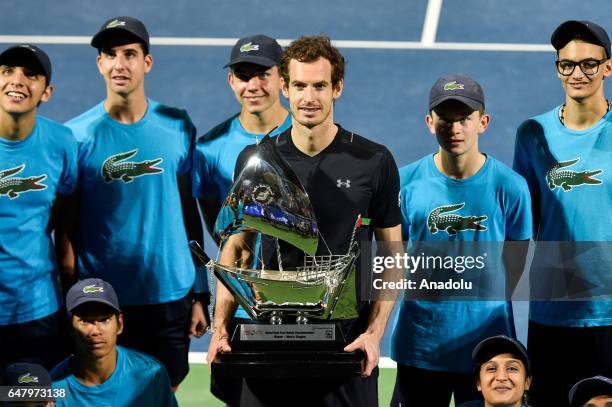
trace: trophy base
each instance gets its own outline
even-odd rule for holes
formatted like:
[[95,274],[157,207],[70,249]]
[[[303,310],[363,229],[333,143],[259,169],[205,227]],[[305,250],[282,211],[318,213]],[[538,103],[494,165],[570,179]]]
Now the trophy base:
[[240,324],[236,326],[231,342],[232,352],[217,355],[210,368],[216,377],[233,378],[241,377],[292,378],[323,377],[335,378],[361,376],[363,356],[363,352],[343,352],[346,342],[339,324],[329,324],[281,325],[259,324]]
[[218,378],[235,378],[239,377],[252,378],[333,378],[360,376],[362,369],[363,353],[359,352],[327,351],[316,351],[312,352],[298,351],[233,351],[225,354],[219,354],[211,364],[212,373]]

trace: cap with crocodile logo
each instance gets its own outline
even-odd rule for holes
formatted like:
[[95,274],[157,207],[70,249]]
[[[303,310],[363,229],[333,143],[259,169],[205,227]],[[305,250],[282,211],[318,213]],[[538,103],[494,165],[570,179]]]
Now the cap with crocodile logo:
[[99,50],[110,40],[124,39],[121,44],[125,44],[133,42],[141,42],[145,47],[145,53],[148,53],[150,46],[150,41],[149,34],[143,22],[135,18],[126,16],[122,16],[112,18],[103,23],[99,30],[93,37],[91,41],[91,45]]
[[473,79],[463,75],[456,74],[449,75],[439,78],[431,88],[429,98],[429,110],[433,110],[442,103],[448,100],[456,100],[465,104],[474,110],[484,109],[485,101],[484,93],[481,86]]
[[232,49],[229,62],[223,67],[225,68],[240,63],[250,63],[270,68],[280,63],[282,49],[276,40],[267,36],[260,34],[239,39]]
[[79,281],[70,288],[66,297],[66,303],[67,311],[72,314],[72,311],[77,307],[83,304],[88,303],[95,302],[104,304],[112,308],[117,312],[120,312],[119,302],[114,289],[110,284],[103,280],[94,278],[91,278]]

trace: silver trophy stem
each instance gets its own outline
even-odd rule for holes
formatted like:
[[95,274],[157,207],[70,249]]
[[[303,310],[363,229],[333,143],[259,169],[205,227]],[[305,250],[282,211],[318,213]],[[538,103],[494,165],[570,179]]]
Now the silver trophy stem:
[[296,324],[301,325],[306,325],[308,322],[308,318],[302,313],[298,313],[298,314],[296,317]]
[[281,316],[276,313],[277,312],[273,312],[270,317],[270,324],[275,325],[280,325],[282,324],[282,320]]
[[281,256],[279,243],[278,238],[275,238],[277,259],[278,263],[279,271],[283,272],[282,262],[282,258]]

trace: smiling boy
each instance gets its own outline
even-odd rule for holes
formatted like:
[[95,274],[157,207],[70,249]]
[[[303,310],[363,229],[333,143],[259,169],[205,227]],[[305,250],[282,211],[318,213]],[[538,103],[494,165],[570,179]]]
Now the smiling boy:
[[39,104],[49,101],[53,92],[51,81],[51,62],[43,50],[29,43],[9,47],[0,54],[0,220],[0,329],[0,365],[15,361],[33,361],[50,368],[67,354],[63,330],[62,299],[52,233],[62,223],[64,200],[75,191],[77,174],[77,144],[70,129],[37,114]]
[[[291,126],[291,117],[280,101],[281,81],[279,66],[282,50],[275,39],[259,34],[239,39],[232,49],[229,62],[224,66],[230,70],[227,74],[227,82],[241,108],[240,112],[216,126],[199,139],[194,154],[193,183],[193,194],[199,201],[209,233],[213,235],[215,221],[222,205],[231,187],[233,170],[239,153],[248,145],[254,144],[270,131],[272,136],[279,134]],[[239,316],[248,317],[243,310]]]
[[[612,115],[609,102],[605,96],[604,80],[612,75],[611,46],[609,36],[601,26],[589,21],[565,21],[551,35],[551,43],[557,51],[557,76],[565,92],[564,103],[548,112],[525,121],[518,129],[514,157],[514,169],[526,178],[532,195],[535,239],[546,243],[537,245],[531,269],[533,292],[536,283],[549,281],[570,288],[578,281],[581,288],[575,292],[563,293],[585,301],[533,301],[530,305],[528,336],[528,347],[533,365],[534,381],[532,391],[533,406],[567,405],[566,394],[578,379],[599,374],[612,375],[612,302],[610,298],[612,255],[609,243],[612,239],[612,219],[608,214],[612,206]],[[563,258],[551,257],[558,244],[549,242],[567,242],[560,246]],[[538,249],[552,248],[542,255]]]
[[488,338],[477,344],[473,351],[472,355],[475,365],[474,373],[477,390],[482,393],[484,401],[474,401],[461,404],[460,407],[528,407],[528,393],[532,380],[530,361],[525,347],[518,340],[501,335]]

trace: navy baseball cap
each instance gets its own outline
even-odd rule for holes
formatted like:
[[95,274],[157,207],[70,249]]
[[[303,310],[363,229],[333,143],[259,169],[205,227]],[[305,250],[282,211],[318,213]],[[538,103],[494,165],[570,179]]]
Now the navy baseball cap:
[[429,110],[433,110],[444,101],[451,100],[456,100],[465,104],[474,110],[484,109],[485,102],[484,93],[480,85],[472,79],[464,75],[456,74],[444,76],[438,79],[432,87],[429,96]]
[[529,375],[531,371],[531,366],[527,351],[521,342],[513,338],[504,335],[500,335],[487,338],[476,345],[472,353],[472,358],[478,367],[480,366],[488,361],[497,355],[507,353],[511,354],[523,362]]
[[103,280],[94,278],[91,278],[79,281],[72,286],[69,290],[66,297],[66,304],[67,310],[70,314],[77,307],[83,304],[93,302],[101,303],[107,305],[112,308],[117,312],[120,312],[119,302],[115,290],[110,284]]
[[569,393],[569,401],[572,407],[581,407],[592,398],[598,396],[608,396],[612,397],[612,379],[607,377],[598,375],[596,376],[584,379],[575,384],[571,389]]
[[226,68],[236,64],[244,62],[251,63],[266,67],[271,67],[279,64],[281,59],[282,49],[276,40],[261,34],[251,36],[239,39],[232,49],[229,62],[222,68]]
[[32,386],[41,387],[43,386],[48,387],[52,385],[52,380],[47,370],[41,365],[34,363],[14,363],[4,366],[1,375],[2,379],[0,384],[4,386],[9,386],[28,387]]
[[562,48],[569,42],[577,37],[593,44],[602,46],[605,50],[608,60],[611,56],[611,44],[610,39],[606,31],[599,25],[589,21],[583,20],[570,20],[564,22],[557,27],[551,36],[551,43],[558,52]]
[[110,18],[103,24],[99,30],[93,37],[91,41],[91,46],[100,49],[110,39],[120,38],[125,37],[125,44],[132,42],[139,42],[144,44],[146,53],[148,53],[150,46],[150,38],[147,30],[144,24],[136,18],[124,16]]
[[52,71],[50,60],[48,56],[43,50],[36,46],[31,44],[20,44],[9,47],[0,54],[0,65],[15,66],[21,66],[29,68],[35,72],[44,75],[48,85],[50,82]]

